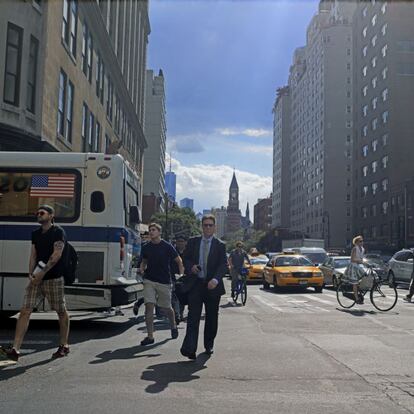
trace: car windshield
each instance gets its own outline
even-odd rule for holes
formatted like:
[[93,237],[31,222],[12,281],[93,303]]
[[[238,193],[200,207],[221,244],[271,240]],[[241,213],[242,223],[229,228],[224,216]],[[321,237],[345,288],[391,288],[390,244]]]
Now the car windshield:
[[268,259],[266,258],[261,258],[255,257],[257,258],[250,258],[250,261],[251,265],[266,265],[268,261]]
[[308,259],[314,263],[324,263],[327,258],[327,254],[325,253],[306,253],[305,255]]
[[365,258],[364,261],[366,263],[373,265],[383,266],[385,263],[381,258],[377,257],[374,258],[370,257],[369,258]]
[[307,258],[303,257],[280,257],[276,259],[275,263],[275,267],[294,266],[313,266],[313,263],[308,260]]
[[346,259],[335,259],[334,262],[334,267],[337,268],[343,268],[348,266],[350,262],[350,258]]

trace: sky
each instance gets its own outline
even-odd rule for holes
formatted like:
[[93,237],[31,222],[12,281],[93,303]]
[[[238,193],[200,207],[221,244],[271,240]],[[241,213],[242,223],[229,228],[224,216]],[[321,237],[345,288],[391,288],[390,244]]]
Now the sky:
[[195,212],[227,205],[229,184],[234,170],[239,184],[240,208],[243,214],[249,201],[252,218],[253,207],[259,198],[268,197],[272,190],[272,111],[277,88],[286,84],[294,50],[305,44],[306,28],[318,6],[318,0],[150,0],[150,17],[151,31],[148,47],[148,68],[157,73],[161,68],[164,74],[166,91],[167,131],[167,168],[171,152],[171,168],[177,175],[177,200],[187,197],[194,199]]

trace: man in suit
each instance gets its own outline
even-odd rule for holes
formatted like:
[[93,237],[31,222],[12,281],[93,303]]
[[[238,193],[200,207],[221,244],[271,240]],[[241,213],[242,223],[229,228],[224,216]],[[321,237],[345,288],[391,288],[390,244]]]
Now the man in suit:
[[195,359],[197,347],[200,321],[203,304],[205,308],[204,345],[205,353],[209,355],[213,354],[214,340],[216,336],[218,327],[218,314],[221,295],[225,294],[223,279],[227,269],[227,261],[225,245],[222,241],[214,237],[215,227],[215,217],[212,215],[205,215],[202,219],[202,236],[193,237],[188,242],[183,255],[186,273],[189,277],[188,308],[187,326],[186,335],[181,348],[181,354],[191,359]]

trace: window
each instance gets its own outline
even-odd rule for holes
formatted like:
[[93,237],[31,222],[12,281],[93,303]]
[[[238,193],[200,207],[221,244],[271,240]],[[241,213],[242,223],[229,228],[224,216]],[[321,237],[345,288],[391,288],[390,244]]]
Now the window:
[[364,86],[362,89],[362,92],[363,96],[367,96],[368,86]]
[[363,166],[362,171],[363,177],[367,177],[368,171],[368,166]]
[[367,7],[364,7],[362,11],[362,16],[365,17],[367,16],[367,9],[368,11]]
[[363,157],[367,157],[368,153],[368,145],[364,145],[362,149],[362,151]]
[[88,127],[88,116],[89,110],[86,104],[84,102],[82,110],[82,127],[81,129],[83,153],[87,151]]
[[364,46],[362,50],[362,54],[365,58],[367,56],[368,46]]
[[378,183],[374,182],[374,184],[373,182],[371,186],[372,192],[372,193],[374,196],[377,192],[378,188]]
[[26,109],[31,112],[35,114],[36,89],[37,62],[39,42],[35,37],[31,36],[30,41],[29,59],[28,68],[27,80],[26,101]]
[[385,67],[382,71],[382,78],[385,80],[387,77],[388,71],[388,67]]
[[383,90],[382,93],[382,100],[385,102],[388,98],[388,88],[387,88]]
[[95,191],[91,193],[90,207],[91,211],[97,213],[102,212],[105,210],[105,206],[104,193],[100,191]]
[[368,127],[369,126],[365,125],[362,130],[362,133],[363,137],[366,137],[368,133]]
[[61,69],[59,77],[59,86],[58,109],[57,132],[63,138],[65,131],[65,115],[66,97],[67,77],[66,73]]
[[92,75],[93,53],[93,41],[92,36],[86,23],[84,23],[83,28],[82,52],[82,70],[85,75],[91,84],[92,81]]
[[382,14],[385,14],[387,9],[387,2],[384,2],[381,7],[381,10]]
[[94,134],[95,126],[95,119],[93,114],[90,110],[89,112],[88,123],[88,142],[87,140],[88,145],[87,147],[87,151],[92,151],[93,147]]
[[378,123],[378,119],[376,118],[375,117],[372,121],[371,125],[372,129],[372,130],[376,130],[377,128]]
[[362,109],[362,113],[364,117],[366,117],[368,112],[368,105],[364,105]]
[[381,29],[381,32],[383,36],[385,36],[387,32],[388,27],[388,23],[384,23],[384,24]]
[[96,94],[97,96],[100,100],[101,104],[103,104],[104,94],[104,79],[105,74],[104,63],[102,58],[100,54],[98,52],[97,57],[96,78]]
[[95,135],[93,145],[93,151],[96,152],[101,152],[101,126],[99,122],[97,120],[96,122],[95,131]]
[[107,117],[112,123],[113,115],[113,84],[109,75],[107,77],[107,93],[106,112]]
[[20,86],[21,64],[23,29],[11,23],[8,23],[7,32],[6,55],[4,89],[4,94],[3,101],[14,106],[19,106]]
[[377,207],[374,203],[372,206],[371,204],[371,216],[376,217],[377,213]]
[[374,97],[371,102],[373,110],[374,108],[374,111],[377,107],[378,97]]
[[111,140],[109,135],[107,134],[105,134],[105,153],[108,153],[108,151],[111,145]]
[[375,68],[377,64],[377,60],[378,60],[376,56],[374,56],[371,60],[372,67]]
[[365,78],[367,75],[367,66],[364,66],[362,70],[362,73]]
[[378,162],[377,161],[373,161],[371,165],[372,169],[372,172],[375,173],[376,173],[378,165]]
[[377,15],[375,14],[372,18],[371,20],[372,26],[375,26],[377,21]]
[[367,35],[367,27],[365,27],[362,31],[362,36],[365,38]]
[[377,42],[378,36],[376,35],[374,35],[371,40],[371,43],[373,47],[375,47]]
[[76,57],[76,47],[77,25],[77,0],[63,0],[63,11],[62,34],[62,39],[68,48],[73,57]]
[[384,111],[382,114],[382,121],[384,124],[388,122],[389,112],[390,111]]
[[363,186],[362,192],[363,196],[367,196],[368,192],[368,186],[364,185],[366,186]]
[[73,82],[69,81],[67,91],[68,91],[67,95],[66,116],[66,122],[65,139],[70,143],[72,143],[72,135],[73,113],[74,91],[74,87]]
[[388,179],[383,179],[381,183],[382,187],[382,189],[384,192],[388,190]]
[[384,169],[386,169],[388,165],[388,156],[384,156],[382,159],[382,165]]
[[372,87],[375,89],[377,85],[377,78],[376,75],[373,79],[372,77],[371,84],[372,82]]
[[388,45],[384,45],[381,50],[382,57],[386,57],[388,48]]
[[388,208],[388,202],[386,201],[385,200],[382,204],[382,212],[385,216],[387,214]]
[[378,144],[378,140],[376,139],[372,141],[372,146],[373,152],[376,152]]
[[384,134],[382,137],[382,144],[383,146],[387,146],[388,142],[388,134]]
[[[0,174],[0,179],[2,195],[2,201],[0,204],[0,221],[18,221],[33,222],[33,215],[39,206],[43,204],[51,205],[55,210],[55,217],[59,222],[72,222],[76,220],[79,215],[79,209],[81,190],[81,186],[80,173],[74,170],[61,172],[56,168],[48,171],[47,166],[43,166],[41,172],[28,169],[24,171],[11,168],[3,168]],[[65,180],[68,184],[66,195],[55,196],[52,194],[44,194],[40,197],[35,195],[37,190],[42,187],[39,186],[45,183],[49,184],[51,179]]]
[[361,214],[362,218],[367,218],[367,207],[362,207],[361,210]]

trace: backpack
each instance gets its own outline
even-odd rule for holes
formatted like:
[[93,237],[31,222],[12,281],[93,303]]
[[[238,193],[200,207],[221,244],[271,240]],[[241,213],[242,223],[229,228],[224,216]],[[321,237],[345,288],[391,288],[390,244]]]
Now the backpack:
[[72,285],[75,280],[76,274],[76,270],[78,263],[78,256],[73,246],[68,242],[66,242],[62,255],[63,261],[63,273],[65,285]]

